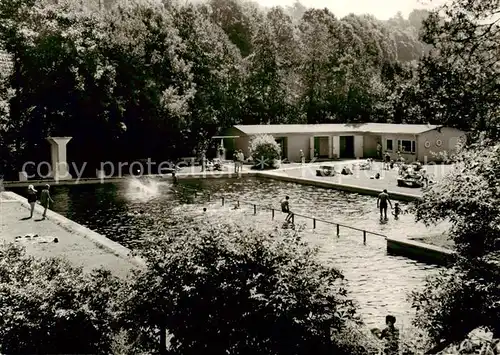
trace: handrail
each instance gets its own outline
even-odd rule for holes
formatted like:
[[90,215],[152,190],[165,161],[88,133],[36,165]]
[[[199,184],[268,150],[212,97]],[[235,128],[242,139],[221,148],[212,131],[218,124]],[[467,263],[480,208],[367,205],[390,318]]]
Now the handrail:
[[[387,236],[380,233],[367,230],[350,226],[336,222],[323,219],[300,214],[292,212],[292,222],[295,215],[296,216],[313,220],[313,229],[315,229],[317,221],[328,224],[337,226],[337,235],[339,238],[339,228],[341,227],[362,232],[363,232],[363,240],[366,245],[366,235],[369,234],[387,239]],[[254,206],[254,214],[256,214],[257,206],[263,209],[272,211],[272,217],[274,220],[274,213],[277,209],[271,206],[267,206],[259,204],[252,202],[241,200],[234,200],[239,205],[241,203]],[[176,185],[184,188],[182,189],[193,191],[197,193],[201,191],[180,185]],[[223,195],[221,198],[223,206],[227,200]],[[210,201],[211,197],[210,192],[202,191],[204,194],[208,194]]]

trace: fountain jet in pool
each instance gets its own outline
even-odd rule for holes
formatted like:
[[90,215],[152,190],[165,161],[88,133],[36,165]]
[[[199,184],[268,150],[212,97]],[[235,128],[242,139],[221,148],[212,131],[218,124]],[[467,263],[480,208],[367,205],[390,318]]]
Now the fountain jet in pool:
[[142,181],[136,178],[132,178],[128,180],[127,195],[134,199],[143,200],[149,200],[158,196],[159,196],[159,184],[156,180],[149,179],[145,181]]

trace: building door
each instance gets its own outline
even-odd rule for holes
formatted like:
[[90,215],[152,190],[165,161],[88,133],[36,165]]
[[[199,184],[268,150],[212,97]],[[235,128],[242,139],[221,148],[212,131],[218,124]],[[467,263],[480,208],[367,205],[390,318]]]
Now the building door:
[[354,159],[355,155],[354,156],[355,151],[354,146],[354,136],[340,136],[340,141],[339,139],[340,147],[340,158],[347,158]]
[[223,146],[225,149],[226,159],[234,159],[235,157],[236,143],[234,138],[224,138],[223,141]]

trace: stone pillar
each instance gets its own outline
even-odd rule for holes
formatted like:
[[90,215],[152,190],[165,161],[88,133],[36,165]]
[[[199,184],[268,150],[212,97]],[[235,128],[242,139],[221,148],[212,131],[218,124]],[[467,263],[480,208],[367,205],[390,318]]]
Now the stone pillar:
[[48,137],[47,139],[51,145],[52,175],[55,181],[73,179],[69,172],[68,167],[66,150],[66,146],[68,142],[73,138],[71,137]]
[[22,171],[18,173],[19,179],[19,181],[27,181],[28,179],[27,173],[24,171]]

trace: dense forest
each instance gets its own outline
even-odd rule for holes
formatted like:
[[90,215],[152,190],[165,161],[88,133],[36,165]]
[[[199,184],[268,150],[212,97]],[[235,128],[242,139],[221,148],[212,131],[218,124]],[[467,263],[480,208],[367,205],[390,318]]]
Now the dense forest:
[[[386,22],[369,15],[350,15],[340,19],[326,9],[308,9],[297,2],[293,7],[264,9],[253,3],[236,0],[215,0],[193,3],[154,0],[112,1],[0,0],[0,39],[13,59],[13,70],[4,76],[0,90],[0,154],[3,174],[18,171],[24,161],[46,160],[49,152],[45,137],[55,135],[74,137],[68,147],[69,160],[92,163],[108,160],[123,161],[147,158],[166,160],[201,152],[210,148],[211,137],[234,124],[356,122],[427,122],[447,124],[469,129],[475,125],[464,119],[459,107],[470,111],[478,109],[478,104],[471,105],[457,88],[466,77],[444,67],[446,59],[437,60],[433,50],[444,53],[434,41],[441,19],[424,21],[430,14],[423,10],[414,10],[406,20],[399,13]],[[455,90],[455,98],[444,95],[436,87]],[[435,75],[438,70],[447,71],[448,75]],[[483,113],[493,106],[480,107]],[[419,32],[424,32],[423,41],[419,40]],[[441,111],[453,104],[453,110]]]

